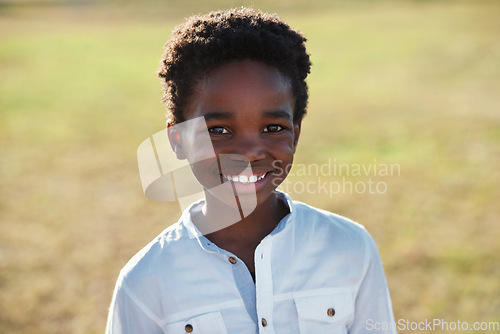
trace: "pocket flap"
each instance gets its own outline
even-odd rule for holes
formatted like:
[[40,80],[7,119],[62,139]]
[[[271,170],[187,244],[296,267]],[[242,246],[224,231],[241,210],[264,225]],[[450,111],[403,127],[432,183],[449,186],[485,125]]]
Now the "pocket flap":
[[176,322],[176,323],[167,324],[164,329],[166,334],[188,333],[217,334],[222,334],[227,333],[223,320],[222,315],[218,312],[212,312],[193,317],[185,321]]
[[354,311],[352,296],[350,292],[337,292],[337,293],[325,295],[306,296],[294,298],[299,318],[308,320],[332,323],[337,322],[345,322],[349,316],[352,316]]

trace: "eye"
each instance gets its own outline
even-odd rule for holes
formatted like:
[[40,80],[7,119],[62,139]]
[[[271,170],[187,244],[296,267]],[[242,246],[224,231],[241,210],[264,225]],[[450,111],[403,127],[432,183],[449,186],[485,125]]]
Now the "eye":
[[209,133],[211,134],[220,135],[229,134],[229,131],[224,127],[220,126],[216,126],[208,129]]
[[279,125],[275,124],[271,124],[266,127],[263,132],[274,133],[276,133],[284,130],[285,128]]

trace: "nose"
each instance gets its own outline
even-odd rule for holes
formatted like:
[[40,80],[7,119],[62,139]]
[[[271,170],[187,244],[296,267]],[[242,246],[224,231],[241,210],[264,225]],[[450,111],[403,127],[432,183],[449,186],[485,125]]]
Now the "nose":
[[233,146],[231,150],[231,153],[242,156],[250,162],[261,160],[265,158],[265,148],[264,144],[259,136],[253,135],[239,135],[233,142]]

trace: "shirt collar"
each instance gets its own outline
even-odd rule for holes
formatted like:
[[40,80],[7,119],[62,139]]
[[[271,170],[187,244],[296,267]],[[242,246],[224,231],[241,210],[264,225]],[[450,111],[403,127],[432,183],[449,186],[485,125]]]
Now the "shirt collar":
[[[198,239],[203,236],[203,235],[192,221],[192,214],[193,210],[200,210],[204,203],[204,199],[201,199],[195,202],[194,202],[185,209],[180,219],[181,223],[186,227],[190,239],[194,238]],[[284,229],[291,222],[292,222],[295,216],[295,209],[294,204],[292,200],[289,195],[281,191],[276,190],[279,198],[288,206],[289,212],[278,224],[274,230],[272,231],[270,235],[274,235]]]

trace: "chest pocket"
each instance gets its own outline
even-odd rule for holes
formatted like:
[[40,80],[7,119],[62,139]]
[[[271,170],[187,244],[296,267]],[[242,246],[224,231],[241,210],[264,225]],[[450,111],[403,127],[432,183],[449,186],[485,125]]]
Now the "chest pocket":
[[353,298],[350,292],[339,292],[332,294],[324,295],[299,297],[294,299],[298,315],[299,327],[302,334],[318,333],[347,334],[347,323],[353,320],[354,309]]
[[183,334],[187,333],[198,334],[198,333],[205,334],[227,334],[227,332],[223,320],[222,315],[218,312],[213,312],[193,317],[185,321],[182,321],[165,325],[164,328],[164,334]]

